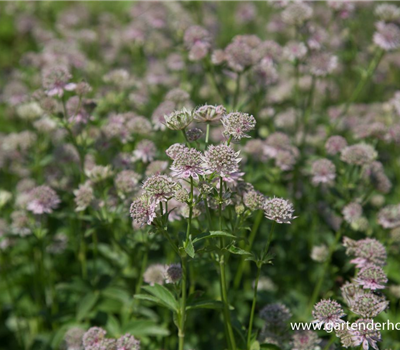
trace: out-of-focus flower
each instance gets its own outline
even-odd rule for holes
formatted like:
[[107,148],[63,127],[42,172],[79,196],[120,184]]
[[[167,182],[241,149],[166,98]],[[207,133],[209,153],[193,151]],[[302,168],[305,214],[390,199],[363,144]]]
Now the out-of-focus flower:
[[228,138],[232,136],[234,140],[239,140],[242,138],[248,138],[250,137],[247,133],[255,128],[256,122],[254,117],[246,113],[232,112],[222,118],[221,120],[224,127],[224,136]]
[[355,221],[361,217],[362,213],[362,206],[358,203],[354,202],[350,202],[352,203],[347,204],[342,210],[343,217],[346,222],[351,223]]
[[192,177],[195,179],[199,179],[199,175],[202,175],[206,172],[202,166],[202,153],[197,150],[193,148],[185,148],[182,152],[177,154],[172,164],[171,168],[172,172],[172,176],[180,178],[187,178]]
[[45,185],[41,185],[43,186],[36,187],[31,191],[29,195],[30,199],[27,205],[27,209],[35,214],[40,215],[46,213],[52,213],[54,209],[58,207],[60,200],[56,192],[51,188]]
[[313,246],[311,253],[311,259],[318,262],[322,262],[326,261],[327,258],[329,253],[328,247],[325,245],[320,245],[318,246]]
[[149,140],[142,140],[137,144],[135,149],[133,152],[133,161],[140,160],[145,163],[147,163],[153,161],[156,153],[156,147],[153,141]]
[[189,59],[193,61],[197,61],[203,59],[207,55],[211,45],[211,41],[209,32],[204,28],[200,26],[195,25],[188,28],[184,35],[184,41],[185,45],[189,50]]
[[376,22],[376,28],[378,30],[374,33],[373,40],[374,44],[383,50],[388,51],[397,50],[400,46],[400,30],[396,24],[380,22]]
[[85,169],[85,172],[89,179],[93,181],[94,182],[99,182],[104,180],[112,176],[113,175],[113,171],[109,165],[106,166],[96,165],[89,169]]
[[292,316],[292,315],[289,309],[284,305],[280,303],[272,303],[274,304],[269,304],[264,307],[260,310],[260,318],[262,318],[267,324],[272,325],[281,325],[286,323]]
[[76,84],[68,82],[72,76],[66,67],[62,66],[56,66],[47,68],[43,71],[42,80],[43,86],[46,90],[46,94],[49,96],[55,96],[62,97],[65,91],[71,91],[76,88]]
[[94,198],[93,188],[91,186],[89,182],[84,183],[86,184],[81,184],[78,189],[74,190],[73,192],[75,196],[75,202],[77,206],[75,210],[78,211],[83,211],[88,207],[90,206]]
[[159,264],[153,264],[148,267],[144,273],[143,278],[145,282],[153,286],[153,285],[158,284],[163,285],[165,281],[167,267],[165,265]]
[[373,290],[380,289],[384,289],[387,282],[387,278],[382,268],[378,266],[371,265],[364,267],[358,272],[356,277],[354,281],[365,289],[369,289]]
[[360,166],[369,164],[376,159],[377,153],[374,148],[370,145],[363,143],[359,143],[359,144],[348,146],[342,149],[341,154],[341,160],[349,164],[354,165],[358,165]]
[[395,228],[400,226],[400,204],[396,204],[398,205],[390,205],[386,206],[379,211],[378,216],[378,221],[381,226],[385,228]]
[[302,2],[293,2],[295,3],[290,3],[284,10],[282,13],[282,20],[286,23],[292,25],[298,26],[303,25],[306,21],[310,19],[313,13],[313,10],[311,6]]
[[37,102],[33,101],[29,102],[27,102],[22,104],[17,107],[16,112],[18,116],[22,119],[31,121],[43,115],[43,111],[41,107]]
[[351,263],[356,264],[356,268],[361,268],[372,265],[383,266],[386,264],[386,259],[387,257],[386,250],[382,243],[381,243],[375,239],[369,238],[357,241],[355,248],[353,250],[353,254],[356,258],[350,261]]
[[165,123],[167,127],[173,130],[182,130],[184,129],[192,123],[193,119],[193,113],[184,107],[182,110],[176,111],[170,114],[166,115],[164,115]]
[[71,328],[66,332],[64,336],[64,340],[66,347],[67,350],[82,350],[83,348],[83,341],[82,339],[85,333],[86,332],[82,329],[77,327],[72,327],[74,328]]
[[375,15],[380,19],[384,21],[395,21],[399,19],[400,17],[400,8],[395,5],[386,3],[384,3],[376,6],[375,11]]
[[117,174],[117,175],[115,179],[115,185],[118,191],[124,194],[128,194],[133,192],[138,184],[139,183],[140,175],[134,171],[132,170],[124,170]]
[[140,341],[135,338],[131,335],[130,334],[126,334],[117,339],[115,346],[115,350],[140,350]]
[[146,225],[151,225],[151,224],[156,216],[156,211],[155,213],[156,206],[155,202],[149,200],[149,197],[143,195],[131,203],[130,214],[132,218],[134,223],[140,227]]
[[325,52],[317,52],[310,56],[308,63],[309,70],[311,74],[317,77],[324,77],[332,73],[336,69],[338,65],[338,61],[337,57],[329,53]]
[[189,142],[194,142],[201,138],[202,134],[203,136],[203,132],[201,129],[197,128],[192,128],[188,130],[187,129],[186,134],[187,138]]
[[195,110],[194,113],[194,119],[196,122],[207,123],[211,122],[215,122],[219,120],[224,116],[226,115],[226,108],[221,105],[213,106],[215,105],[203,105]]
[[177,283],[182,277],[182,269],[180,264],[170,264],[166,269],[166,283]]
[[292,350],[307,350],[314,349],[318,348],[318,345],[321,341],[316,333],[317,332],[306,330],[304,331],[296,331],[292,338]]
[[265,198],[263,194],[255,190],[252,190],[245,192],[243,196],[243,201],[247,208],[248,208],[253,211],[256,210],[263,209]]
[[247,23],[252,21],[255,17],[257,12],[256,9],[255,5],[253,3],[247,2],[249,3],[239,3],[235,13],[236,19],[239,23]]
[[341,318],[345,316],[345,314],[340,304],[335,301],[331,300],[322,300],[316,304],[312,313],[314,320],[313,322],[320,324],[320,325],[325,324],[333,326],[333,325],[345,322]]
[[82,339],[83,345],[85,349],[93,349],[93,350],[97,349],[101,349],[101,346],[105,345],[106,337],[105,339],[106,332],[105,330],[99,327],[92,327],[84,334]]
[[332,155],[336,155],[338,153],[347,146],[347,142],[345,138],[341,136],[337,135],[333,136],[332,136],[326,141],[325,148],[328,154]]
[[202,158],[203,162],[203,166],[207,174],[215,174],[222,177],[229,177],[232,173],[236,173],[239,169],[238,164],[241,160],[239,157],[239,152],[235,152],[231,147],[223,144],[215,146],[211,144],[205,152]]
[[335,166],[330,160],[326,159],[321,159],[313,162],[312,167],[311,173],[312,175],[312,183],[315,185],[323,184],[332,185],[335,179],[336,175],[336,168]]
[[283,54],[286,59],[292,62],[303,59],[306,55],[308,50],[305,44],[301,42],[290,42],[284,47],[283,52]]
[[265,217],[278,223],[283,224],[283,223],[287,224],[291,224],[291,221],[298,217],[293,216],[294,211],[292,203],[282,198],[278,198],[274,197],[266,200],[263,207]]

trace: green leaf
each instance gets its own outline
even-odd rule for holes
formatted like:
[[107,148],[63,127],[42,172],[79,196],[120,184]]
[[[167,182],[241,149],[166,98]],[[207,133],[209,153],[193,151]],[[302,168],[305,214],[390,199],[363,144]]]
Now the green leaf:
[[258,341],[254,341],[251,345],[250,350],[260,350],[260,343]]
[[147,286],[141,287],[146,291],[154,296],[159,299],[162,304],[172,310],[177,312],[179,307],[179,305],[177,301],[171,292],[165,287],[161,285],[157,284],[153,285],[155,286]]
[[107,321],[106,328],[109,332],[111,336],[117,337],[121,332],[120,331],[120,325],[118,320],[115,316],[111,315],[108,315],[107,317]]
[[240,255],[249,255],[249,256],[253,254],[249,252],[233,245],[232,245],[227,249],[230,253]]
[[162,325],[160,325],[152,321],[146,320],[136,320],[128,323],[123,329],[123,333],[129,333],[136,337],[147,336],[167,336],[171,333]]
[[90,292],[84,296],[78,304],[77,307],[77,317],[78,321],[83,320],[93,308],[99,299],[100,295],[98,294],[100,293]]
[[184,247],[187,254],[192,258],[194,258],[195,254],[195,251],[191,237],[190,235],[188,242],[186,244],[186,241]]
[[226,237],[234,239],[241,239],[227,232],[221,231],[210,231],[210,233],[204,236],[197,237],[197,238],[193,240],[193,243],[197,242],[204,239],[219,237]]
[[211,300],[195,300],[193,301],[188,303],[186,307],[187,310],[194,309],[206,308],[207,309],[221,309],[223,308],[223,304],[221,301]]
[[277,345],[273,344],[261,344],[260,347],[263,350],[282,350]]
[[126,291],[122,289],[115,287],[108,287],[102,291],[102,295],[108,298],[121,301],[123,303],[128,305],[131,300],[131,295]]

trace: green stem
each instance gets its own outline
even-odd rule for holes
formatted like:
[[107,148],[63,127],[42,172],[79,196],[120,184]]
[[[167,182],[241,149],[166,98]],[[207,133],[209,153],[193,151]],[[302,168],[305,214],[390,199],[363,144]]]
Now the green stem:
[[327,258],[324,264],[322,272],[316,285],[309,303],[308,310],[308,314],[310,313],[319,295],[322,285],[323,282],[332,258],[333,254],[335,251],[342,234],[342,231],[339,229],[336,233],[334,242],[330,247]]
[[182,270],[181,289],[180,311],[180,318],[178,334],[179,340],[179,350],[183,350],[184,346],[185,329],[186,311],[186,284],[187,276],[186,261],[186,257],[182,256],[181,259]]
[[237,108],[237,104],[240,91],[240,85],[241,73],[239,73],[237,74],[236,83],[236,87],[235,91],[232,105],[232,109],[235,110]]
[[206,130],[205,143],[208,144],[209,140],[210,127],[210,123],[208,122],[206,125]]
[[187,147],[190,148],[190,144],[186,134],[185,129],[180,130],[182,131],[185,141]]
[[247,343],[247,349],[250,350],[250,346],[252,331],[255,309],[257,298],[258,284],[261,271],[261,264],[258,264],[257,269],[257,273],[255,281],[253,298],[249,324],[248,330]]

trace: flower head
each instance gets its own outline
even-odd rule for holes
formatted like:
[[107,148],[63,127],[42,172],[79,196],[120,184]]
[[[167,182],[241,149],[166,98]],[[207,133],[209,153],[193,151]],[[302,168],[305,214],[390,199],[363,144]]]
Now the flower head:
[[358,346],[362,345],[363,350],[368,350],[370,344],[374,349],[379,350],[379,349],[376,343],[381,340],[381,335],[379,331],[375,327],[373,320],[369,319],[360,319],[355,321],[356,329],[353,333],[353,338],[355,345],[353,346]]
[[103,329],[99,327],[92,327],[84,334],[82,340],[85,350],[100,350],[101,348],[100,346],[104,344],[106,340],[105,336],[107,332]]
[[390,51],[398,49],[400,46],[400,30],[397,25],[392,23],[379,22],[375,24],[377,30],[374,34],[373,39],[374,44],[386,51]]
[[310,19],[313,13],[313,11],[312,7],[302,2],[295,2],[290,4],[286,7],[282,13],[282,19],[285,23],[298,26],[304,24],[304,22]]
[[140,341],[136,339],[131,335],[130,334],[126,334],[122,336],[116,341],[116,350],[140,350]]
[[335,301],[331,300],[322,300],[316,304],[312,313],[315,320],[313,322],[321,324],[328,324],[333,325],[344,322],[341,318],[345,316],[342,308],[340,304]]
[[144,273],[143,278],[145,282],[153,286],[154,284],[158,284],[163,285],[165,281],[166,273],[166,266],[161,264],[153,264],[148,267]]
[[371,292],[361,294],[357,294],[354,299],[353,303],[350,306],[351,311],[363,317],[370,318],[375,317],[382,312],[388,307],[389,303],[385,298],[377,295]]
[[261,318],[268,324],[272,325],[279,324],[283,324],[290,319],[292,315],[289,309],[284,305],[280,303],[272,303],[274,304],[269,304],[262,308],[260,312],[260,318]]
[[64,337],[64,341],[67,349],[70,350],[82,350],[83,346],[83,342],[82,339],[85,333],[85,332],[82,328],[76,327],[72,327],[74,328],[70,328],[65,334]]
[[154,158],[156,153],[156,148],[155,143],[149,140],[142,140],[137,144],[135,149],[133,152],[133,159],[136,160],[140,160],[145,163],[151,162]]
[[224,136],[228,138],[232,136],[235,140],[239,140],[242,138],[247,138],[251,137],[246,134],[255,128],[256,122],[253,116],[246,113],[232,112],[222,118],[222,123],[224,127]]
[[338,57],[326,52],[317,52],[310,56],[308,63],[310,73],[314,76],[319,77],[324,77],[332,73],[336,69],[338,65]]
[[386,264],[386,260],[387,256],[385,247],[380,242],[375,239],[369,238],[357,241],[357,245],[354,250],[354,254],[356,257],[356,259],[351,260],[351,263],[356,264],[356,268],[361,268],[372,265],[382,266]]
[[371,265],[364,267],[358,272],[356,277],[354,281],[365,289],[369,289],[373,290],[380,289],[384,289],[386,284],[388,280],[382,268],[378,266]]
[[35,187],[29,194],[30,199],[27,205],[27,210],[39,215],[46,213],[52,213],[54,209],[58,207],[60,200],[56,192],[51,188],[45,185],[37,187]]
[[115,179],[115,185],[118,191],[124,194],[128,194],[133,192],[139,182],[140,176],[139,174],[132,170],[124,170],[117,174],[117,175]]
[[75,90],[76,84],[68,82],[72,76],[66,67],[62,66],[55,66],[44,70],[42,77],[42,82],[43,86],[46,90],[46,94],[49,96],[55,96],[62,97],[64,93],[64,90],[69,91]]
[[134,223],[140,227],[146,225],[150,225],[156,216],[156,211],[155,213],[156,206],[156,202],[151,202],[147,196],[144,195],[133,201],[130,207],[130,214],[132,218]]
[[386,206],[379,211],[378,216],[378,221],[381,226],[385,228],[395,228],[400,226],[400,204],[396,204],[398,205],[390,205]]
[[364,294],[365,292],[360,286],[354,283],[346,282],[341,288],[341,293],[343,298],[348,306],[349,306],[353,305],[355,297]]
[[331,185],[334,181],[336,177],[336,168],[335,166],[330,160],[326,159],[321,159],[313,162],[311,172],[313,177],[312,178],[312,182],[314,185],[323,184]]
[[172,264],[168,266],[166,270],[166,283],[177,283],[182,277],[182,269],[180,264]]
[[306,330],[302,331],[296,331],[292,338],[292,350],[305,350],[316,349],[321,341],[318,336],[317,333],[309,330]]
[[175,176],[179,178],[187,178],[192,177],[198,180],[199,175],[203,175],[205,171],[202,165],[202,153],[197,150],[193,148],[185,148],[181,153],[177,154],[172,164],[171,168],[172,172],[172,176]]
[[379,17],[381,20],[386,21],[394,21],[400,18],[400,8],[392,4],[383,3],[376,6],[375,11],[375,15]]
[[328,154],[332,155],[336,155],[338,153],[344,148],[347,146],[347,142],[345,138],[341,136],[337,135],[333,136],[332,136],[326,141],[325,148]]
[[245,192],[243,196],[243,201],[247,208],[254,211],[254,210],[263,209],[264,201],[265,203],[265,198],[263,194],[255,190],[251,190],[246,192]]
[[215,106],[213,105],[203,105],[195,110],[194,113],[194,120],[201,123],[206,123],[215,122],[219,120],[224,116],[226,115],[226,110],[224,106],[220,105]]
[[282,198],[278,198],[274,197],[266,200],[263,207],[265,216],[269,219],[281,224],[283,223],[287,224],[291,224],[291,221],[297,217],[293,215],[294,211],[292,203]]
[[363,143],[359,143],[359,144],[348,146],[342,149],[341,154],[341,160],[349,164],[354,165],[358,165],[360,166],[368,164],[375,160],[377,156],[377,153],[374,148],[370,145]]
[[353,223],[354,222],[361,217],[362,213],[362,207],[359,203],[353,202],[352,202],[348,204],[342,209],[342,213],[344,217],[344,220],[349,223]]
[[192,128],[188,130],[187,129],[186,134],[187,138],[189,142],[194,142],[198,140],[203,134],[203,132],[201,129],[197,128]]
[[176,143],[172,145],[166,150],[166,155],[173,160],[175,160],[187,147],[183,144]]
[[79,188],[73,191],[73,192],[75,196],[75,202],[77,206],[75,210],[78,211],[84,211],[92,202],[94,198],[93,188],[91,186],[89,182],[87,182],[87,183],[79,185]]
[[206,174],[210,174],[214,173],[220,176],[225,177],[229,177],[230,174],[238,172],[239,168],[238,164],[241,159],[237,157],[239,157],[239,152],[235,152],[231,147],[223,144],[215,146],[211,144],[205,152],[202,158],[203,162],[203,166],[206,171]]
[[164,115],[165,123],[167,127],[173,130],[182,130],[184,129],[192,123],[194,117],[192,112],[185,108],[181,109],[183,110],[175,111],[167,115]]
[[154,202],[167,201],[171,197],[172,197],[177,190],[182,187],[176,182],[169,177],[165,175],[153,175],[145,181],[142,187],[153,203]]

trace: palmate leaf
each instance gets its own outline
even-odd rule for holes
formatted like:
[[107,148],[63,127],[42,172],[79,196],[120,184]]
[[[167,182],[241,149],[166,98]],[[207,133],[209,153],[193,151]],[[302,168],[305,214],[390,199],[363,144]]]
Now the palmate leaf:
[[149,320],[137,320],[127,323],[122,329],[122,333],[128,333],[136,337],[147,336],[167,336],[170,334],[169,330],[165,328],[165,326],[157,324],[156,322]]
[[147,300],[159,303],[172,310],[173,311],[177,312],[179,307],[178,301],[177,301],[172,293],[165,287],[161,285],[157,284],[153,285],[155,286],[146,286],[142,287],[143,289],[156,298],[156,299],[151,298]]
[[77,320],[79,321],[84,319],[89,313],[93,308],[98,301],[100,296],[100,294],[96,292],[90,292],[84,296],[78,304],[77,307]]

